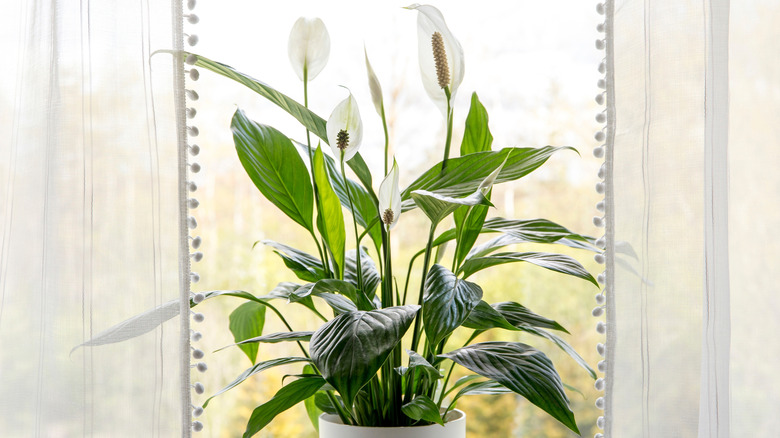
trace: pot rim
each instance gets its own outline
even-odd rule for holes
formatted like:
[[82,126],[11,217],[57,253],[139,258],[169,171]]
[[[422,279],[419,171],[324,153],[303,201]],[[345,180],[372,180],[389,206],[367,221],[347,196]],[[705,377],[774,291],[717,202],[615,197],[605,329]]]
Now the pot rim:
[[[334,424],[353,428],[356,430],[375,430],[398,429],[412,429],[416,430],[426,428],[430,428],[443,427],[437,424],[418,426],[402,426],[388,427],[364,426],[344,425],[338,415],[324,413],[319,416],[319,420]],[[458,409],[452,409],[447,415],[447,421],[443,424],[446,426],[455,424],[466,421],[466,413]]]

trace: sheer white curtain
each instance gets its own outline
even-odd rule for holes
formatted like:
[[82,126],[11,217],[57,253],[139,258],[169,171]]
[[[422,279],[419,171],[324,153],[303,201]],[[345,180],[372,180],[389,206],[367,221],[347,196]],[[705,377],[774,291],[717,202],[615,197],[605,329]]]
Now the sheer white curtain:
[[[186,309],[189,282],[180,280],[180,272],[188,272],[186,236],[180,238],[180,205],[183,127],[182,64],[169,54],[152,54],[157,49],[173,49],[182,42],[182,2],[145,0],[128,2],[26,0],[3,3],[0,24],[4,61],[0,76],[0,310],[0,435],[4,437],[168,437],[189,434],[190,411],[181,407],[189,400],[189,369],[188,318],[176,319],[155,328],[164,311],[147,321],[150,333],[119,344],[74,348],[122,320],[179,298]],[[171,314],[179,314],[179,303],[165,309]]]
[[607,103],[608,111],[606,173],[607,285],[606,437],[771,437],[780,429],[780,378],[775,370],[780,358],[779,332],[780,288],[776,279],[780,249],[773,231],[780,228],[780,132],[777,124],[780,111],[780,41],[777,24],[780,17],[780,6],[776,1],[754,0],[616,0],[607,2]]

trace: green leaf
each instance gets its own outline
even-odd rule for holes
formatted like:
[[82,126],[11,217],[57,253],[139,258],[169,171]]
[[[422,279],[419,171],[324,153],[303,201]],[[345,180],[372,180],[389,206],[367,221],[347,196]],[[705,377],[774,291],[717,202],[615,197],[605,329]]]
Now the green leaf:
[[574,432],[579,434],[573,413],[568,406],[568,401],[560,377],[549,358],[541,352],[527,345],[520,343],[494,342],[485,342],[461,348],[441,356],[450,359],[472,371],[497,382],[524,397],[559,421]]
[[320,376],[312,376],[298,379],[283,387],[277,392],[271,400],[259,406],[252,412],[244,433],[242,438],[249,438],[253,436],[268,424],[279,414],[300,402],[312,396],[324,385],[325,381]]
[[483,257],[472,258],[466,261],[460,268],[459,273],[463,273],[465,278],[481,270],[497,265],[516,262],[528,262],[552,271],[574,276],[586,280],[599,287],[597,281],[585,269],[581,264],[574,259],[566,255],[558,254],[531,252],[520,253],[516,252],[505,252]]
[[545,219],[517,220],[509,220],[502,218],[492,218],[485,221],[482,232],[500,232],[505,234],[485,243],[474,249],[468,254],[467,259],[486,255],[504,246],[520,243],[556,243],[575,248],[596,251],[601,251],[594,246],[591,238],[574,233],[562,226]]
[[340,201],[333,189],[325,167],[322,150],[318,145],[313,160],[313,172],[319,196],[322,222],[322,226],[320,230],[324,241],[333,257],[334,262],[338,271],[338,277],[343,278],[345,250],[345,243],[346,235],[343,215]]
[[402,412],[408,417],[414,420],[418,421],[422,420],[438,424],[443,426],[444,424],[440,411],[435,402],[425,395],[417,395],[412,401],[402,406]]
[[526,175],[542,165],[555,152],[564,149],[575,150],[569,147],[556,147],[547,146],[539,148],[508,148],[498,151],[473,153],[462,157],[450,158],[447,162],[446,170],[442,171],[441,163],[436,164],[422,175],[403,191],[402,195],[404,212],[416,207],[411,199],[413,191],[421,190],[432,191],[444,196],[455,197],[467,196],[475,191],[487,176],[500,167],[504,162],[504,167],[496,179],[495,183],[499,183],[516,180]]
[[408,329],[420,307],[408,305],[375,310],[351,312],[338,316],[317,330],[310,341],[310,351],[313,361],[324,377],[341,395],[347,407],[351,407],[357,393],[376,373]]
[[309,341],[313,332],[305,331],[300,331],[296,332],[281,332],[250,338],[221,348],[215,351],[220,351],[233,346],[242,346],[247,344],[268,343],[293,342],[301,341],[305,343]]
[[544,317],[533,312],[521,304],[514,302],[499,302],[491,306],[504,317],[509,323],[515,327],[528,326],[544,328],[561,331],[569,333],[565,328],[555,321]]
[[309,295],[321,297],[324,293],[331,295],[337,293],[346,297],[355,304],[355,310],[372,310],[375,308],[365,295],[356,289],[354,285],[346,281],[331,279],[323,279],[312,285],[307,285],[299,289],[295,294],[296,299]]
[[481,287],[474,283],[459,279],[448,269],[435,263],[428,273],[425,284],[423,307],[423,320],[425,333],[432,346],[436,345],[464,322],[472,310],[481,300],[483,293]]
[[477,205],[494,206],[479,190],[466,197],[462,198],[454,198],[438,193],[431,192],[424,190],[416,190],[410,195],[414,200],[416,205],[428,216],[432,223],[437,224],[448,215],[456,210],[459,206],[473,206]]
[[[451,409],[460,398],[466,395],[496,395],[512,393],[512,391],[494,380],[488,380],[486,381],[475,382],[465,386],[455,395],[450,403],[450,407]],[[477,378],[481,376],[473,376]]]
[[[306,409],[309,418],[312,424],[315,429],[315,431],[319,432],[319,417],[324,411],[318,408],[316,404],[316,395],[323,393],[319,391],[308,398],[304,400],[304,405]],[[306,365],[303,370],[304,374],[315,374],[314,368],[310,365]]]
[[[240,344],[240,341],[259,336],[262,334],[265,318],[266,306],[253,301],[249,301],[238,306],[229,316],[229,329],[233,335],[235,341]],[[254,343],[242,344],[238,347],[246,354],[250,361],[254,364],[257,356],[258,346]]]
[[[327,144],[328,142],[325,120],[294,100],[264,83],[240,72],[229,66],[189,52],[182,52],[184,60],[191,56],[195,57],[195,65],[226,77],[240,83],[275,104],[298,120],[303,126],[321,139]],[[371,175],[365,162],[358,153],[347,163],[368,190],[373,193]]]
[[514,331],[518,329],[506,320],[499,312],[484,301],[480,301],[474,309],[469,314],[467,319],[463,322],[462,326],[471,329],[483,331],[495,328],[502,328]]
[[306,166],[292,143],[284,134],[269,126],[258,124],[248,119],[242,110],[237,109],[230,124],[239,159],[250,178],[264,196],[298,224],[313,232],[313,190]]
[[[317,408],[323,412],[334,415],[336,415],[338,412],[336,408],[333,404],[330,399],[324,391],[320,391],[315,394],[314,398]],[[335,395],[338,403],[340,399],[339,395]]]
[[471,96],[471,105],[466,119],[464,133],[460,151],[461,156],[477,152],[490,151],[493,139],[488,126],[488,115],[486,109],[479,100],[476,91]]
[[439,369],[430,364],[426,359],[419,354],[411,350],[406,350],[406,352],[409,357],[409,363],[408,367],[399,367],[395,370],[402,376],[419,369],[425,373],[432,382],[443,377]]
[[207,399],[203,404],[203,408],[206,408],[210,400],[235,387],[250,377],[263,371],[277,366],[301,362],[310,362],[310,359],[299,357],[284,357],[261,362],[259,362],[246,370],[233,381],[216,393]]
[[315,257],[309,254],[283,244],[269,240],[263,240],[262,243],[276,250],[274,252],[282,258],[286,266],[299,278],[304,281],[315,282],[326,277],[323,265],[321,261]]
[[[370,301],[375,296],[378,285],[382,282],[375,263],[369,255],[366,248],[362,247],[360,252],[361,256],[361,270],[363,278],[364,292]],[[344,279],[357,287],[356,252],[354,249],[347,252],[346,261],[346,267]],[[360,309],[363,310],[371,310],[369,309]]]
[[465,206],[459,207],[454,213],[455,225],[456,223],[457,241],[456,250],[454,255],[455,261],[455,266],[459,267],[463,262],[481,233],[488,210],[488,206],[478,205],[469,207]]
[[562,339],[555,335],[539,328],[528,325],[522,325],[517,327],[523,331],[546,339],[552,342],[569,356],[579,365],[588,372],[591,378],[595,380],[597,377],[596,373],[584,359],[577,353],[575,349]]

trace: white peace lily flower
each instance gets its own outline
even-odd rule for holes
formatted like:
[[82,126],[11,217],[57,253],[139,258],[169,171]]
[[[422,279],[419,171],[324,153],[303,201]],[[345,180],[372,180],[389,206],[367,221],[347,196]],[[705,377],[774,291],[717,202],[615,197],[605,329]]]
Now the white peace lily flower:
[[369,61],[365,47],[364,48],[365,60],[368,76],[369,82],[369,86],[373,103],[377,112],[381,116],[382,114],[382,107],[383,101],[382,90],[381,85]]
[[401,214],[401,195],[399,187],[399,173],[397,163],[394,159],[392,168],[380,185],[378,197],[380,217],[382,221],[388,229],[393,227],[397,222]]
[[418,11],[418,52],[421,74],[424,87],[430,97],[446,117],[448,108],[444,88],[449,87],[452,100],[463,79],[465,71],[464,54],[462,47],[447,26],[443,16],[438,9],[430,5],[413,4],[405,8]]
[[318,18],[312,18],[300,17],[294,24],[288,40],[288,55],[293,68],[300,79],[304,81],[304,71],[306,71],[306,80],[311,81],[323,70],[329,58],[330,48],[330,38],[327,30],[322,20]]
[[332,149],[334,155],[337,159],[347,161],[353,157],[357,152],[362,141],[362,135],[363,127],[357,103],[351,93],[348,97],[339,103],[333,111],[328,120],[326,126],[328,141]]

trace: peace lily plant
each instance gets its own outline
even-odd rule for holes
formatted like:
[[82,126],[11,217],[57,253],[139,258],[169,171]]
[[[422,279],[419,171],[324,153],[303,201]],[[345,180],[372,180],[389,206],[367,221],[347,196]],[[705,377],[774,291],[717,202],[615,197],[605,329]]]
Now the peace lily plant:
[[[253,375],[280,365],[301,364],[300,373],[289,379],[274,396],[253,410],[243,437],[253,436],[282,412],[303,401],[313,418],[321,412],[337,415],[344,424],[383,427],[443,424],[461,397],[473,394],[518,393],[573,431],[579,433],[561,378],[548,357],[540,350],[520,342],[472,342],[488,330],[520,331],[551,341],[578,362],[595,379],[595,373],[573,348],[552,332],[567,332],[559,323],[535,313],[517,302],[486,303],[481,286],[468,280],[474,273],[502,264],[524,262],[599,285],[577,260],[558,253],[501,251],[505,246],[525,243],[562,245],[596,251],[593,240],[546,219],[519,220],[488,216],[493,185],[518,180],[541,166],[560,147],[492,149],[487,112],[474,93],[472,97],[459,157],[450,158],[454,98],[464,75],[464,52],[437,8],[425,4],[406,8],[418,12],[419,60],[424,89],[447,120],[443,157],[402,191],[398,183],[403,167],[388,155],[388,135],[381,84],[364,53],[372,102],[384,125],[384,178],[375,193],[373,176],[360,154],[363,126],[358,105],[350,91],[326,120],[308,109],[308,84],[326,67],[331,43],[322,20],[299,18],[290,34],[288,51],[294,71],[303,82],[304,104],[228,66],[191,53],[183,53],[187,62],[240,82],[297,119],[306,130],[306,144],[299,143],[273,127],[250,120],[242,109],[235,110],[231,124],[237,155],[248,176],[264,196],[309,234],[319,253],[310,254],[277,241],[263,241],[284,263],[295,282],[282,282],[265,296],[237,290],[206,292],[190,303],[193,308],[205,299],[226,295],[247,300],[230,315],[230,331],[253,365],[211,398],[235,387]],[[409,267],[401,278],[391,251],[391,232],[404,227],[403,214],[418,207],[429,220],[427,240],[404,266]],[[315,332],[294,330],[278,309],[278,300],[296,304],[323,322]],[[301,355],[256,362],[258,343],[297,342]],[[288,332],[258,334],[256,323],[268,309],[278,316]],[[455,330],[468,330],[471,334],[465,345],[451,345]],[[456,364],[472,373],[453,382],[451,378]],[[422,281],[416,286],[410,283],[412,269],[421,269]],[[436,257],[448,245],[455,248],[451,256]],[[347,248],[347,233],[354,234],[355,248]],[[320,302],[329,307],[333,317],[323,315]],[[476,245],[482,235],[496,236]],[[437,233],[438,228],[451,222],[455,225]],[[357,182],[345,171],[348,165]]]

